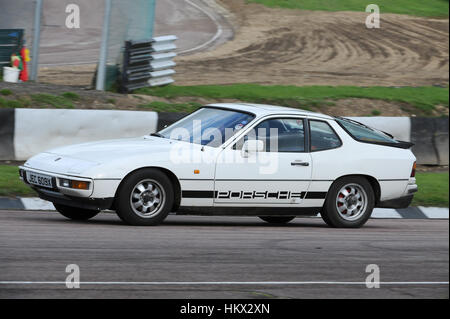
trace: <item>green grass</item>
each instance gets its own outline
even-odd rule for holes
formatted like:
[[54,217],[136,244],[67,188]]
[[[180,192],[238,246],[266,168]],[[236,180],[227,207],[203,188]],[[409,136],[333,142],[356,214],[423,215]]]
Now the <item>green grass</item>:
[[[417,173],[416,179],[419,187],[419,191],[415,196],[412,206],[424,206],[449,207],[449,172],[446,173]],[[20,180],[18,174],[18,168],[14,166],[0,165],[0,196],[34,196],[35,192],[33,191]]]
[[365,0],[247,0],[247,2],[259,3],[271,7],[279,7],[291,9],[313,10],[334,11],[357,11],[364,12],[367,5],[372,3],[377,4],[380,8],[381,13],[392,13],[431,17],[448,17],[449,5],[449,0],[379,0],[372,2]]
[[13,94],[13,92],[9,89],[2,89],[1,91],[0,89],[0,94],[4,96],[8,96]]
[[449,106],[449,88],[429,87],[408,88],[374,87],[339,86],[335,87],[329,86],[305,86],[301,87],[293,86],[266,86],[255,84],[233,84],[235,85],[171,86],[140,89],[134,93],[168,98],[185,97],[200,97],[214,99],[236,99],[241,101],[257,103],[268,103],[302,108],[319,107],[327,103],[325,100],[336,100],[350,98],[361,98],[374,99],[407,103],[427,114],[431,114],[437,105]]
[[26,196],[35,195],[37,194],[33,191],[19,179],[18,168],[15,166],[0,165],[0,196]]
[[[15,99],[11,98],[6,99],[0,96],[0,108],[18,108],[37,107],[62,108],[70,109],[74,108],[73,102],[78,101],[81,99],[79,95],[75,93],[69,92],[65,92],[60,95],[56,95],[44,93],[38,94],[32,94],[29,98],[21,97]],[[4,90],[0,91],[0,95],[6,96],[11,95],[7,93],[5,95]]]
[[158,112],[175,112],[190,113],[196,110],[202,106],[201,104],[192,102],[193,103],[175,103],[155,102],[151,102],[151,103],[138,106],[139,108],[153,111]]
[[415,194],[412,206],[449,207],[449,172],[445,173],[417,173],[416,178],[419,189],[419,191]]
[[33,103],[33,106],[45,107],[64,108],[74,108],[74,106],[72,102],[72,99],[67,98],[63,96],[58,96],[50,94],[44,93],[40,93],[42,94],[35,94],[31,95],[31,99]]
[[373,111],[372,109],[371,115],[374,116],[380,116],[382,114],[381,111],[374,109]]
[[0,108],[25,108],[30,106],[31,105],[31,101],[27,99],[23,98],[20,98],[16,100],[6,99],[0,97]]
[[66,92],[60,95],[62,96],[62,97],[66,99],[75,101],[80,100],[80,96],[78,94],[71,92]]

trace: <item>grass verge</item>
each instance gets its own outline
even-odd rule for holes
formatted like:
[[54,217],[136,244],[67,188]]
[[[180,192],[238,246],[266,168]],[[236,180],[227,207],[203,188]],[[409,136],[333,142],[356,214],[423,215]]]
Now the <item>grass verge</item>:
[[231,85],[173,86],[140,89],[134,93],[168,98],[187,97],[198,97],[214,99],[235,99],[246,102],[255,103],[268,103],[308,109],[326,104],[331,104],[325,100],[336,100],[350,98],[364,98],[407,103],[427,114],[431,114],[439,104],[448,108],[449,104],[449,89],[438,87],[419,87],[415,88],[407,87],[397,88],[387,87],[325,86],[305,86],[301,87],[293,86],[266,86],[255,84],[235,84]]
[[143,109],[150,111],[161,112],[171,112],[190,113],[196,110],[201,107],[202,107],[202,104],[193,102],[189,103],[172,103],[160,102],[157,101],[146,104],[140,105],[139,104],[138,108]]
[[415,194],[412,206],[449,207],[449,172],[445,173],[417,173],[416,178],[419,189],[419,192]]
[[22,182],[19,178],[18,168],[16,166],[0,165],[0,196],[37,196],[35,192],[31,190],[32,189]]
[[[449,16],[449,0],[378,0],[375,2],[380,8],[381,13],[391,13],[404,14],[429,17],[439,17],[443,18]],[[370,2],[363,0],[277,0],[247,0],[247,2],[259,3],[271,7],[279,7],[291,9],[313,10],[330,11],[357,11],[364,12],[366,7]]]
[[[449,173],[446,173],[417,173],[417,182],[419,187],[419,191],[415,196],[412,206],[424,206],[449,207],[449,181],[448,183]],[[0,165],[0,196],[36,196],[35,192],[33,191],[19,179],[18,172],[18,168],[14,166]]]
[[33,94],[28,97],[19,97],[5,98],[1,96],[12,96],[14,92],[7,90],[2,90],[0,93],[0,108],[26,108],[30,107],[49,108],[58,108],[73,109],[74,107],[73,102],[81,100],[77,94],[69,92],[64,93],[60,95],[46,94],[48,93]]

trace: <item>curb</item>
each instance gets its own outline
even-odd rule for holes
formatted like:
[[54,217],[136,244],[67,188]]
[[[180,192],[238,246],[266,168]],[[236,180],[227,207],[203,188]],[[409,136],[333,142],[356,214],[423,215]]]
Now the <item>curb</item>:
[[[411,207],[404,209],[390,209],[376,208],[372,214],[372,218],[379,219],[449,219],[449,208],[431,207],[423,207]],[[55,211],[55,209],[51,202],[45,201],[37,197],[29,198],[22,198],[0,198],[0,210],[16,210],[39,211]]]

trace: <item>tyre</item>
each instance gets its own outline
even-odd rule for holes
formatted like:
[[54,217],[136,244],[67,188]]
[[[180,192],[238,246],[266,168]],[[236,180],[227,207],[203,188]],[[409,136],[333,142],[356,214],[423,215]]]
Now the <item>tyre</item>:
[[268,223],[273,224],[286,224],[296,218],[293,216],[260,216],[259,218]]
[[357,228],[361,227],[367,222],[371,215],[375,204],[375,196],[371,185],[364,177],[345,177],[337,181],[331,186],[321,213],[323,219],[329,226],[337,228]]
[[57,211],[62,215],[67,218],[74,220],[82,221],[84,220],[88,220],[94,217],[98,214],[100,213],[100,211],[94,210],[90,210],[72,207],[64,205],[57,204],[53,204]]
[[121,219],[127,224],[137,226],[154,226],[160,224],[167,216],[173,206],[174,198],[174,194],[173,187],[169,178],[162,172],[156,169],[143,169],[131,174],[125,179],[118,191],[116,199],[116,212]]

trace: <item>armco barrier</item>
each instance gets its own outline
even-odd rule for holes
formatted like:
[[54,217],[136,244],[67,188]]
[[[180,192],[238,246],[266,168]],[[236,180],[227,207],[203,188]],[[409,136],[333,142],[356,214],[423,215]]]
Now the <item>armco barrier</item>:
[[[66,145],[99,140],[132,137],[140,136],[158,131],[185,116],[185,114],[164,112],[160,113],[131,111],[85,110],[26,109],[1,109],[0,114],[0,159],[9,160],[24,160],[40,152],[53,148]],[[413,149],[419,164],[438,165],[449,165],[449,141],[448,132],[449,126],[447,118],[368,117],[364,118],[359,117],[353,119],[393,135],[399,140],[410,141],[416,144]]]

